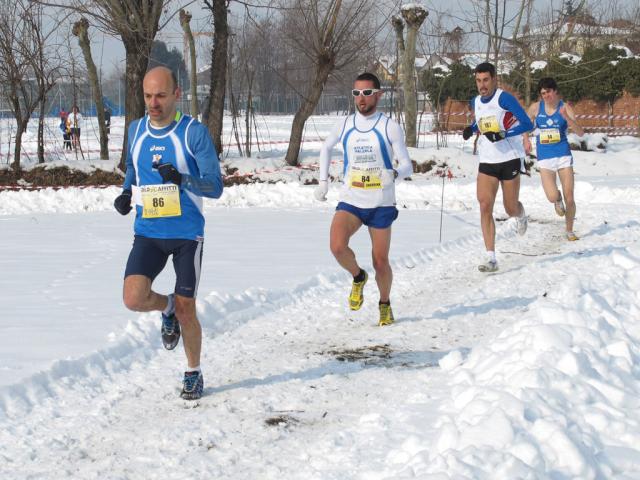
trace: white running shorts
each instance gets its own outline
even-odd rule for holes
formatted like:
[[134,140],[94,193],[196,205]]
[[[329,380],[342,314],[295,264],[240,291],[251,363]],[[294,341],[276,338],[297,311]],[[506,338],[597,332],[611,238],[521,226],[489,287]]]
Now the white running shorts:
[[566,155],[568,156],[555,157],[542,160],[538,160],[538,167],[542,169],[552,170],[552,171],[556,172],[561,169],[571,167],[573,166],[573,157],[570,155]]

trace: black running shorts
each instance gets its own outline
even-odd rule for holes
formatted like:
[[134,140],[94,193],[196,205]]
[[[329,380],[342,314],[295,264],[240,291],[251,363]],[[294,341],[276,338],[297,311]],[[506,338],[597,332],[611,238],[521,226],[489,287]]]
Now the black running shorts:
[[479,163],[479,173],[494,177],[500,180],[511,180],[517,177],[521,172],[524,166],[523,163],[523,159],[514,159],[499,163]]

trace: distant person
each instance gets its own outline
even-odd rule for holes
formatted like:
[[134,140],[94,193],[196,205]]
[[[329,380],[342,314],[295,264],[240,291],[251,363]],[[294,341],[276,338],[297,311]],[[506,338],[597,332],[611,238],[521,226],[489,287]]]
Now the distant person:
[[[536,153],[543,189],[549,202],[553,203],[557,214],[565,217],[566,238],[570,241],[575,241],[579,238],[573,231],[576,208],[574,197],[574,180],[573,159],[567,137],[567,132],[570,128],[581,137],[585,131],[577,124],[573,109],[560,98],[556,81],[552,78],[547,77],[540,80],[537,87],[541,100],[532,103],[528,109],[528,115],[533,121],[537,129],[536,142]],[[524,147],[527,154],[531,152],[532,146],[528,136],[524,137]],[[562,194],[558,189],[556,179],[556,172],[559,178],[562,188]]]
[[64,109],[60,111],[60,122],[59,127],[62,133],[63,139],[63,150],[72,150],[71,139],[71,135],[70,130],[67,124],[68,113]]
[[105,106],[104,111],[104,116],[106,131],[107,135],[110,135],[111,117],[111,110]]
[[[328,189],[328,175],[331,151],[339,141],[344,149],[343,183],[330,231],[330,248],[338,263],[354,277],[348,303],[351,310],[359,310],[364,300],[363,292],[369,276],[359,265],[353,251],[349,246],[349,240],[363,224],[367,226],[372,244],[372,257],[379,293],[379,326],[385,326],[394,322],[390,301],[390,293],[392,282],[392,270],[388,258],[391,240],[391,226],[398,216],[395,197],[395,182],[410,175],[413,169],[404,140],[403,132],[397,123],[382,113],[376,111],[377,104],[383,94],[379,79],[371,73],[363,73],[356,78],[352,92],[357,112],[340,120],[322,145],[320,156],[319,184],[315,192],[316,199],[325,202]],[[398,160],[398,169],[393,168],[393,153]]]
[[82,122],[83,118],[81,113],[79,111],[78,107],[74,105],[71,112],[67,115],[67,126],[70,132],[71,140],[74,149],[80,148],[80,138]]
[[[161,339],[165,348],[171,350],[175,348],[182,334],[187,363],[183,379],[182,398],[192,400],[200,398],[203,391],[203,377],[200,366],[202,337],[201,327],[196,315],[196,297],[201,269],[205,220],[202,211],[202,197],[220,198],[223,186],[218,157],[207,128],[196,120],[177,111],[176,105],[181,95],[174,73],[166,67],[155,67],[147,72],[143,80],[143,93],[147,111],[146,116],[131,123],[128,130],[127,167],[122,193],[114,201],[115,209],[123,215],[129,214],[133,200],[136,210],[134,243],[126,265],[123,294],[125,304],[130,310],[142,312],[162,311]],[[163,295],[152,290],[152,282],[164,268],[171,255],[176,276],[174,293]]]
[[481,63],[474,70],[475,81],[479,94],[471,100],[475,121],[463,130],[463,137],[466,141],[479,131],[481,135],[478,141],[479,165],[477,180],[477,198],[480,206],[481,226],[486,252],[486,260],[478,265],[480,272],[494,272],[499,269],[495,251],[495,222],[493,216],[493,210],[498,188],[502,188],[503,202],[506,213],[511,217],[515,217],[517,234],[524,235],[527,229],[527,219],[523,205],[519,200],[520,172],[524,170],[524,151],[520,135],[533,129],[533,125],[523,108],[514,96],[497,87],[497,79],[495,67],[492,63]]

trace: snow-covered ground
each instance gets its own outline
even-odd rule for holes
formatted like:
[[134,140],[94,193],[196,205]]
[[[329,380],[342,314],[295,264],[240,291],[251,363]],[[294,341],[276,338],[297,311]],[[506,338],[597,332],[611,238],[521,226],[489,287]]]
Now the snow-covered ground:
[[[577,243],[563,240],[563,221],[545,199],[536,173],[523,179],[521,198],[531,219],[526,236],[516,236],[511,221],[498,221],[500,273],[486,276],[475,269],[482,252],[474,181],[475,159],[453,136],[447,149],[426,148],[410,151],[414,160],[447,163],[455,178],[444,181],[443,240],[438,243],[443,180],[429,173],[398,186],[400,215],[393,232],[394,285],[392,295],[396,324],[377,328],[376,283],[367,284],[362,311],[348,311],[349,276],[338,268],[328,250],[328,230],[338,191],[334,183],[326,205],[313,201],[313,187],[299,183],[315,176],[312,169],[282,169],[283,145],[252,159],[226,158],[241,173],[259,170],[266,179],[287,181],[230,187],[218,202],[206,201],[207,230],[198,311],[204,329],[203,362],[205,397],[191,404],[177,398],[185,355],[178,349],[167,353],[160,344],[158,315],[129,313],[121,303],[122,272],[131,243],[131,216],[121,217],[110,207],[118,188],[0,192],[0,302],[4,311],[0,339],[0,479],[57,479],[208,478],[243,479],[640,479],[640,189],[640,141],[631,137],[611,139],[606,153],[576,152]],[[364,266],[371,272],[368,234],[361,230],[353,245]],[[319,143],[308,141],[303,156],[306,167],[313,165]],[[170,265],[157,281],[158,290],[167,292],[173,284]],[[274,139],[287,138],[280,118],[269,125]],[[506,219],[498,203],[496,218]]]

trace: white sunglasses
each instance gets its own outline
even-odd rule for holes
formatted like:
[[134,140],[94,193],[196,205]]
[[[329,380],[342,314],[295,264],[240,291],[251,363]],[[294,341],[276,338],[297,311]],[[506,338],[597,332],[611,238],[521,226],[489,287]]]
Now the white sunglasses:
[[382,90],[378,89],[373,88],[375,89],[352,89],[352,94],[355,98],[361,95],[367,97],[368,97]]

